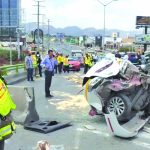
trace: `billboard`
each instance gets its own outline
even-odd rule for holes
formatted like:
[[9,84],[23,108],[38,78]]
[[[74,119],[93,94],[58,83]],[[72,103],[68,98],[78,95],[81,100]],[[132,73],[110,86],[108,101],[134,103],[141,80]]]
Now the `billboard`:
[[144,34],[146,35],[142,34],[144,35],[139,35],[135,37],[135,42],[141,44],[150,44],[150,34]]
[[150,25],[150,17],[148,16],[137,16],[136,19],[136,25]]

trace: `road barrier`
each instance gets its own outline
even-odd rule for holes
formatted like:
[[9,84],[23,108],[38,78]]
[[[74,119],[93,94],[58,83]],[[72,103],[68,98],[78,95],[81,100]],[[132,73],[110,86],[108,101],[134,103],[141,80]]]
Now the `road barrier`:
[[[8,65],[2,66],[0,67],[0,71],[2,75],[8,75],[10,71],[14,71],[15,74],[18,74],[20,69],[24,69],[25,72],[26,68],[25,70],[25,64],[18,64],[16,65]],[[38,66],[36,65],[32,66],[35,68]]]
[[29,123],[29,122],[33,122],[39,120],[39,116],[37,112],[35,106],[35,102],[34,89],[33,87],[13,86],[9,85],[8,87],[11,95],[17,107],[16,110],[12,111],[12,114],[15,121],[17,123],[24,124],[22,125]]
[[35,102],[34,89],[33,87],[13,86],[9,85],[11,86],[8,86],[10,93],[17,107],[16,110],[12,111],[12,115],[14,119],[15,123],[18,123],[24,126],[25,129],[40,132],[45,134],[51,132],[67,127],[71,126],[71,123],[69,122],[65,123],[61,123],[54,120],[55,121],[41,121],[39,120],[39,116],[36,110],[35,106]]
[[[18,65],[14,65],[2,66],[0,68],[0,73],[4,78],[6,80],[7,84],[14,84],[21,81],[25,80],[27,78],[26,75],[27,73],[26,72],[25,65],[23,64],[16,64]],[[36,66],[38,65],[34,65],[34,68],[38,67]]]
[[0,68],[2,76],[3,75],[8,75],[10,71],[15,71],[15,74],[18,74],[19,73],[19,69],[24,69],[25,71],[25,65],[23,64],[18,64],[16,65],[9,65],[1,66]]

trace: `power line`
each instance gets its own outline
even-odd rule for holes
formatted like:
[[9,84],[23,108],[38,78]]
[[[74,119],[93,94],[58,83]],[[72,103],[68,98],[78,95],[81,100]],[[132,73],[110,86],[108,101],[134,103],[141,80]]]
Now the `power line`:
[[38,42],[37,41],[38,48],[38,52],[39,50],[39,44],[40,46],[39,40],[40,42],[39,37],[39,27],[40,19],[40,15],[44,15],[42,14],[40,14],[40,7],[44,7],[40,5],[40,2],[44,2],[42,1],[34,1],[37,2],[37,5],[33,5],[37,7],[37,14],[34,15],[37,15],[37,30],[38,36],[37,34]]

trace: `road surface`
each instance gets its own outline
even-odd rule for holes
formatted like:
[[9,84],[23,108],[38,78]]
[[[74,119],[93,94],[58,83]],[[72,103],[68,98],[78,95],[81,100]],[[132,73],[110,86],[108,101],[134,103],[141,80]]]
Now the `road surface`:
[[[47,140],[50,145],[58,145],[62,148],[57,148],[60,150],[130,150],[128,149],[137,150],[150,150],[150,134],[145,132],[141,132],[136,138],[126,139],[122,139],[117,137],[113,137],[113,136],[109,134],[105,121],[103,117],[96,117],[92,118],[88,116],[89,107],[83,95],[83,93],[77,94],[81,89],[81,81],[79,77],[81,76],[83,71],[78,73],[60,74],[55,75],[52,82],[52,93],[55,97],[52,99],[46,99],[44,91],[44,77],[40,78],[36,78],[34,82],[29,82],[25,81],[17,84],[18,85],[22,85],[33,86],[35,90],[36,108],[39,114],[41,120],[56,120],[62,122],[72,122],[73,126],[69,127],[46,134],[36,132],[23,129],[22,125],[17,125],[17,132],[13,135],[11,139],[6,142],[5,150],[34,150],[38,141],[43,140]],[[93,127],[93,129],[87,129],[85,125],[89,125]]]

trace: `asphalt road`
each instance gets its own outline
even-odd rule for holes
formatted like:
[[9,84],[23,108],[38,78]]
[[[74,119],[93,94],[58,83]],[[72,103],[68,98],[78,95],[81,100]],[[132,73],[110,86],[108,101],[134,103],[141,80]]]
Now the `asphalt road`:
[[[34,82],[29,82],[25,81],[17,84],[17,85],[28,86],[33,86],[35,91],[36,104],[36,108],[39,114],[41,120],[54,120],[62,122],[70,122],[71,120],[73,126],[69,127],[46,134],[36,132],[23,129],[22,125],[17,125],[17,130],[16,134],[14,134],[10,140],[6,141],[6,145],[5,150],[34,150],[38,141],[43,140],[47,140],[50,145],[59,145],[60,147],[54,150],[130,150],[128,149],[137,150],[146,150],[150,149],[150,134],[145,132],[140,132],[136,138],[128,139],[123,139],[113,136],[108,132],[107,127],[105,121],[103,117],[96,117],[92,118],[88,116],[89,107],[88,104],[84,98],[83,93],[77,95],[78,91],[82,88],[78,77],[82,75],[82,71],[78,73],[73,73],[57,75],[53,76],[52,87],[52,93],[55,97],[52,99],[46,99],[44,91],[44,77],[40,78],[36,78]],[[94,129],[90,130],[85,127],[87,125],[91,125]]]

